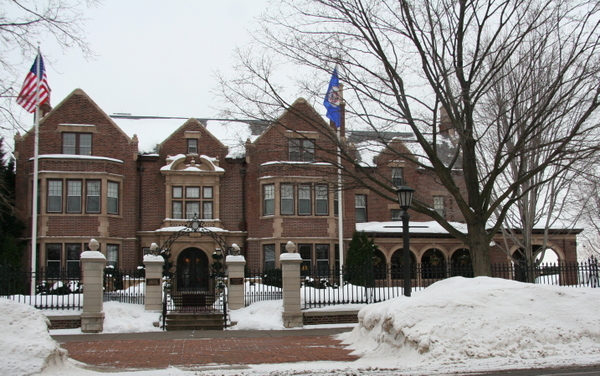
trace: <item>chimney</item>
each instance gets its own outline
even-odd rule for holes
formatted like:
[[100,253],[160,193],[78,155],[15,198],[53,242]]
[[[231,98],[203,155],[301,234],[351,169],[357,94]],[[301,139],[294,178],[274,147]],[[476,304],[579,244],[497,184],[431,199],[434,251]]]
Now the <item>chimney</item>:
[[52,110],[52,108],[48,102],[46,102],[41,105],[40,104],[41,117],[43,117]]
[[454,128],[452,124],[452,122],[445,108],[441,106],[440,111],[439,130],[439,134],[445,137],[455,136],[454,135]]

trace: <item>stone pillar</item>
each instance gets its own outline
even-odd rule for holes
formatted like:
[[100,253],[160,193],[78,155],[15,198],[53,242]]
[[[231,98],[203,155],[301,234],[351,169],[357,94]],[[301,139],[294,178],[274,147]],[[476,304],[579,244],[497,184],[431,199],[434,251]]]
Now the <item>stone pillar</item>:
[[146,283],[145,284],[145,311],[162,312],[163,295],[162,280],[162,274],[165,259],[161,256],[155,255],[145,255],[143,261],[145,268]]
[[103,276],[106,265],[106,258],[102,253],[98,251],[99,244],[95,239],[91,239],[88,247],[92,250],[82,252],[80,259],[82,265],[83,275],[84,294],[83,311],[81,315],[81,331],[84,333],[98,333],[103,331],[103,322],[104,318],[103,305]]
[[[300,268],[302,261],[300,254],[296,253],[285,253],[280,255],[280,261],[282,265],[283,299],[283,323],[286,328],[295,328],[303,326],[303,315],[301,309]],[[289,241],[285,249],[291,250]]]
[[245,307],[244,299],[245,299],[244,281],[246,260],[245,260],[244,256],[238,255],[228,255],[226,258],[226,263],[228,271],[228,306],[230,310],[237,310]]

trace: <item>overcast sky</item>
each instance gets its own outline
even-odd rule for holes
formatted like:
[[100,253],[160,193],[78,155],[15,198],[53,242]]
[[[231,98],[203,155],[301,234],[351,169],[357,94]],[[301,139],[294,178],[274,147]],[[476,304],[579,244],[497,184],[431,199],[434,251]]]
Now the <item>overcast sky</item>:
[[[88,20],[86,24],[87,38],[91,48],[98,57],[92,61],[86,61],[80,51],[74,49],[64,53],[50,43],[42,43],[41,48],[46,60],[48,78],[52,93],[51,104],[55,106],[76,88],[80,88],[89,94],[103,110],[109,114],[120,112],[142,115],[211,117],[216,115],[217,100],[210,92],[217,86],[213,73],[217,70],[227,73],[231,66],[234,48],[248,43],[250,39],[247,30],[256,29],[255,18],[265,10],[268,0],[105,0],[103,4],[86,12]],[[23,68],[23,79],[33,60],[33,55],[29,66]]]

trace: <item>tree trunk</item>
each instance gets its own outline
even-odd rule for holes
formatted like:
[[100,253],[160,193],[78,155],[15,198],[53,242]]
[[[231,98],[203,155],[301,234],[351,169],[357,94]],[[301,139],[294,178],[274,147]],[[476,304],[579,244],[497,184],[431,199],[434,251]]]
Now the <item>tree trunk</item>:
[[485,227],[485,223],[482,221],[478,221],[475,223],[467,224],[468,230],[468,243],[470,250],[474,275],[475,276],[492,276],[489,249],[489,243],[490,239]]

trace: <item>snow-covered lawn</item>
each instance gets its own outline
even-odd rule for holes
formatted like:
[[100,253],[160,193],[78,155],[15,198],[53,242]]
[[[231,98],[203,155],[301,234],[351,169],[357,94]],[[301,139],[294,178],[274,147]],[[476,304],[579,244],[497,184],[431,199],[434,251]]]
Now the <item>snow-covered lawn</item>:
[[[111,375],[152,376],[164,375],[179,376],[198,375],[201,368],[203,375],[345,375],[351,373],[382,375],[429,375],[439,373],[553,366],[600,364],[600,289],[537,285],[482,277],[470,279],[457,277],[438,282],[426,289],[415,293],[411,298],[401,297],[386,302],[365,306],[360,312],[361,323],[339,337],[362,358],[352,363],[321,362],[315,363],[293,363],[270,365],[253,365],[246,369],[208,368],[199,367],[197,371],[172,368],[163,370],[111,373]],[[26,305],[0,298],[0,329],[2,333],[0,351],[0,375],[97,376],[102,374],[81,367],[68,358],[49,334],[43,314]],[[105,306],[105,332],[135,332],[157,330],[152,324],[159,317],[142,311],[141,306],[109,302]],[[281,329],[281,300],[259,302],[231,314],[232,321],[239,323],[230,330]],[[79,330],[62,330],[52,334],[74,333]]]

